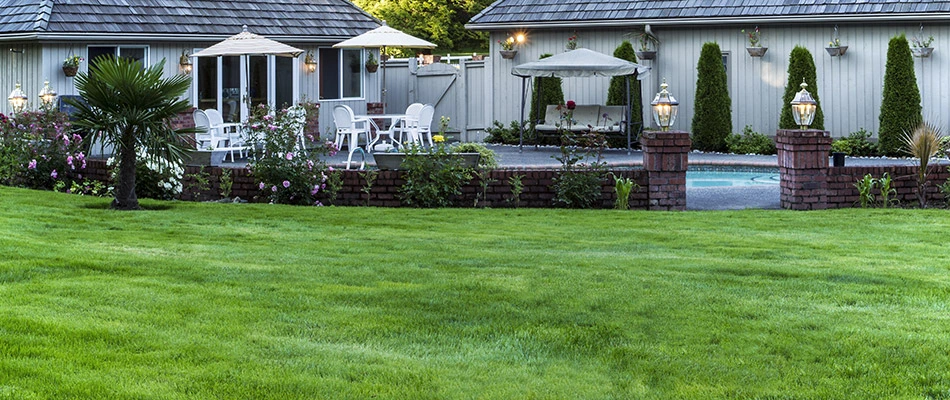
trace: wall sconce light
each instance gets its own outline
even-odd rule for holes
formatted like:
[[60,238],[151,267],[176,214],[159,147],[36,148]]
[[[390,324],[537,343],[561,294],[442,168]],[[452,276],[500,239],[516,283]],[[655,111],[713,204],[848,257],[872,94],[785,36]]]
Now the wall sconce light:
[[312,52],[308,52],[306,55],[304,63],[306,68],[309,73],[313,73],[316,72],[317,68],[318,65],[316,60],[315,60]]
[[664,77],[661,87],[661,91],[657,93],[654,99],[651,103],[655,122],[660,127],[662,131],[668,131],[670,126],[675,122],[679,103],[667,90],[668,86]]
[[182,54],[180,58],[179,63],[180,70],[182,74],[190,74],[193,69],[193,65],[189,55],[183,50]]
[[9,103],[11,106],[14,114],[18,114],[24,110],[27,104],[28,99],[26,95],[21,88],[21,84],[17,82],[14,89],[11,93],[8,98]]
[[519,45],[520,46],[525,44],[527,40],[526,34],[522,32],[518,32],[513,36],[515,44]]
[[800,129],[807,130],[809,126],[813,121],[816,113],[817,103],[806,89],[807,85],[803,77],[803,81],[800,86],[802,88],[800,92],[796,93],[795,97],[790,103],[792,108],[792,112],[795,123],[800,126]]
[[38,96],[41,100],[45,108],[48,108],[52,106],[57,97],[57,92],[51,88],[48,80],[46,80],[43,89],[39,92]]

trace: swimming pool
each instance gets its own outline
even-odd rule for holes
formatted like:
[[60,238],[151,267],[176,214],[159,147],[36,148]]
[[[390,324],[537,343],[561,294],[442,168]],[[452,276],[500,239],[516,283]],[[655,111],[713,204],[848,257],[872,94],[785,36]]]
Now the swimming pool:
[[779,185],[779,176],[778,172],[771,170],[749,171],[728,171],[724,170],[716,171],[702,170],[698,171],[690,170],[686,173],[687,188],[725,187],[734,186],[775,186]]

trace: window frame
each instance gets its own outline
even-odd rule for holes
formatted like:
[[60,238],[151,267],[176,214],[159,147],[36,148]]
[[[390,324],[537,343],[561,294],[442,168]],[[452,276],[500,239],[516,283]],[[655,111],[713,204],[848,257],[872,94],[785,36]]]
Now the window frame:
[[[366,74],[364,66],[366,59],[366,51],[363,49],[347,49],[343,48],[335,49],[331,47],[317,47],[317,61],[320,66],[325,65],[322,60],[323,52],[327,50],[337,52],[336,72],[337,76],[336,97],[322,97],[324,86],[323,68],[318,68],[317,87],[318,85],[317,98],[321,101],[362,101],[366,99]],[[359,84],[359,94],[355,97],[346,97],[344,95],[345,61],[344,51],[348,51],[359,52],[359,66],[356,78]]]

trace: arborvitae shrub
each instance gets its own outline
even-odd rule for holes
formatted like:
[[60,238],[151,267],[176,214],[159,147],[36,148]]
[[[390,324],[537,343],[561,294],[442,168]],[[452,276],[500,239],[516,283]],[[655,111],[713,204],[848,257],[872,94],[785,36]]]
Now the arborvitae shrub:
[[[625,101],[624,97],[626,93],[626,77],[620,76],[611,78],[607,99],[607,105],[630,105],[632,117],[630,123],[634,124],[642,122],[641,86],[640,81],[636,79],[636,75],[630,75],[630,97],[629,102]],[[612,56],[635,63],[637,60],[632,44],[628,41],[623,41],[616,49]]]
[[703,45],[697,68],[698,74],[693,118],[691,127],[693,135],[693,147],[703,151],[727,151],[725,139],[732,131],[732,122],[731,101],[728,90],[726,72],[722,62],[722,53],[717,43],[709,42]]
[[879,150],[883,155],[894,156],[901,155],[902,137],[904,131],[910,132],[922,121],[920,93],[916,81],[913,61],[908,42],[903,34],[890,40],[888,49],[884,81],[883,96],[879,118],[880,125],[879,134]]
[[794,98],[796,93],[800,91],[803,78],[807,85],[806,89],[818,104],[817,105],[816,113],[813,121],[809,128],[823,130],[824,128],[823,114],[818,92],[818,88],[816,80],[816,69],[812,54],[805,48],[797,45],[790,54],[787,79],[787,84],[783,98],[782,109],[779,124],[779,129],[800,129],[795,123],[790,103]]

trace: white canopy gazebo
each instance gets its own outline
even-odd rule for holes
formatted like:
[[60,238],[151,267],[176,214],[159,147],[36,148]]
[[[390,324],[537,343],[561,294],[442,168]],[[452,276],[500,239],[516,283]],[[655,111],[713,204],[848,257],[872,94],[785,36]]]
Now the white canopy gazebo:
[[[533,77],[607,77],[622,76],[626,77],[626,99],[629,99],[630,89],[629,78],[632,74],[640,81],[649,74],[651,68],[584,48],[573,50],[557,54],[550,57],[516,66],[512,68],[511,74],[522,78],[521,125],[519,136],[519,152],[523,145],[524,123],[524,112],[526,100],[527,79]],[[627,148],[629,153],[631,147],[631,133],[628,127],[632,115],[630,105],[627,103],[627,124],[623,127],[627,132]]]

